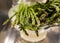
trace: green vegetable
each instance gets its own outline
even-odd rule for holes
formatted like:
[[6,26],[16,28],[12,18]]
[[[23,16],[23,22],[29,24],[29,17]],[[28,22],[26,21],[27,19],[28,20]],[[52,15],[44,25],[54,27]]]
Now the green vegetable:
[[29,10],[31,17],[32,21],[32,25],[35,25],[35,20],[34,15],[31,10],[30,8]]
[[13,13],[13,16],[12,16],[3,23],[3,25],[6,25],[17,13],[17,11],[14,15]]
[[35,32],[38,37],[38,30],[39,30],[41,26],[49,25],[53,25],[55,23],[60,23],[60,0],[49,0],[45,3],[39,3],[37,2],[30,6],[28,4],[20,3],[18,9],[18,10],[13,16],[3,23],[3,25],[6,25],[15,15],[16,17],[15,21],[11,24],[12,29],[15,25],[20,25],[21,30],[23,30],[27,36],[28,34],[26,31],[26,29],[30,30],[35,31]]

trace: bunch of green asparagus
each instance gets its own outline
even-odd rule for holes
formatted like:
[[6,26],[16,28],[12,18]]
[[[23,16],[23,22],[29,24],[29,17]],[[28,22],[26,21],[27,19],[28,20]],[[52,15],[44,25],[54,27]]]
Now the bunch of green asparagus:
[[28,34],[26,31],[26,29],[30,30],[35,31],[37,36],[38,36],[38,30],[39,30],[41,26],[47,25],[51,25],[49,24],[53,25],[55,23],[59,23],[60,21],[60,1],[58,0],[49,0],[45,3],[40,3],[36,2],[36,3],[30,6],[27,5],[29,4],[20,3],[19,6],[18,10],[13,16],[3,23],[3,25],[6,25],[15,15],[16,17],[15,21],[11,24],[11,28],[12,28],[16,25],[20,25],[21,30],[23,30],[26,34],[27,36]]

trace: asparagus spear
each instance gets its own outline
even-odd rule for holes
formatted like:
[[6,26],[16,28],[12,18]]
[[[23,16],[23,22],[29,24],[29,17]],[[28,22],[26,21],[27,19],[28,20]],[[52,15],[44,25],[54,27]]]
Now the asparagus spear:
[[4,22],[3,25],[6,25],[17,13],[16,11],[16,13]]

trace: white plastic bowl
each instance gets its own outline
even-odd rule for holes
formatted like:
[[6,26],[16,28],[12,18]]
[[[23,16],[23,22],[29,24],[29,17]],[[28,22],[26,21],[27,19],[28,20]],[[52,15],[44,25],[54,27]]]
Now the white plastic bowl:
[[[28,37],[23,31],[20,31],[21,38],[22,38],[27,41],[33,42],[37,42],[42,40],[46,38],[47,31],[49,31],[49,29],[47,29],[45,30],[43,26],[39,31],[38,29],[39,36],[37,37],[34,31],[28,30],[26,30],[29,35]],[[10,9],[8,15],[9,13],[9,17],[11,17],[18,9],[18,5],[15,6]],[[19,25],[17,25],[14,27],[18,30],[19,29]],[[13,17],[11,21],[12,23],[14,21],[16,17]],[[14,13],[14,11],[15,11],[15,12]]]
[[[39,36],[36,35],[35,31],[27,30],[26,30],[28,34],[28,37],[23,31],[22,29],[20,32],[21,38],[27,41],[33,42],[37,42],[42,40],[46,38],[47,33],[49,30],[50,29],[45,30],[44,27],[46,27],[45,25],[43,28],[42,26],[40,30],[38,30],[38,32]],[[14,27],[18,30],[19,30],[19,26],[17,25]]]
[[30,5],[36,2],[42,3],[46,3],[47,0],[20,0],[16,3],[18,4],[22,2],[26,3],[24,4],[29,4]]

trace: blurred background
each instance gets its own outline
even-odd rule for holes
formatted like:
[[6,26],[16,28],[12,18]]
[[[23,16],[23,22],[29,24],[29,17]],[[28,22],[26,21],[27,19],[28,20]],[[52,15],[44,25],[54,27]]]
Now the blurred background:
[[[7,34],[7,31],[6,31],[9,26],[9,24],[5,26],[2,25],[5,20],[8,19],[8,13],[9,9],[13,6],[11,5],[16,5],[16,1],[18,0],[0,0],[0,43],[4,43],[4,40]],[[48,38],[45,39],[40,42],[37,43],[60,43],[60,32],[58,33],[53,32],[49,32],[47,35]],[[27,42],[23,42],[26,43],[27,43]],[[30,42],[28,42],[28,43],[29,43]]]
[[11,7],[13,2],[11,1],[13,0],[0,0],[0,11],[7,12]]
[[3,27],[2,23],[8,18],[8,12],[10,8],[11,8],[13,3],[12,0],[0,0],[0,32],[3,28]]
[[13,3],[12,0],[0,0],[0,43],[3,43],[4,41],[5,36],[6,38],[7,31],[3,31],[8,29],[7,28],[8,24],[7,26],[4,26],[2,25],[5,20],[8,19],[8,12],[10,8],[11,8]]

